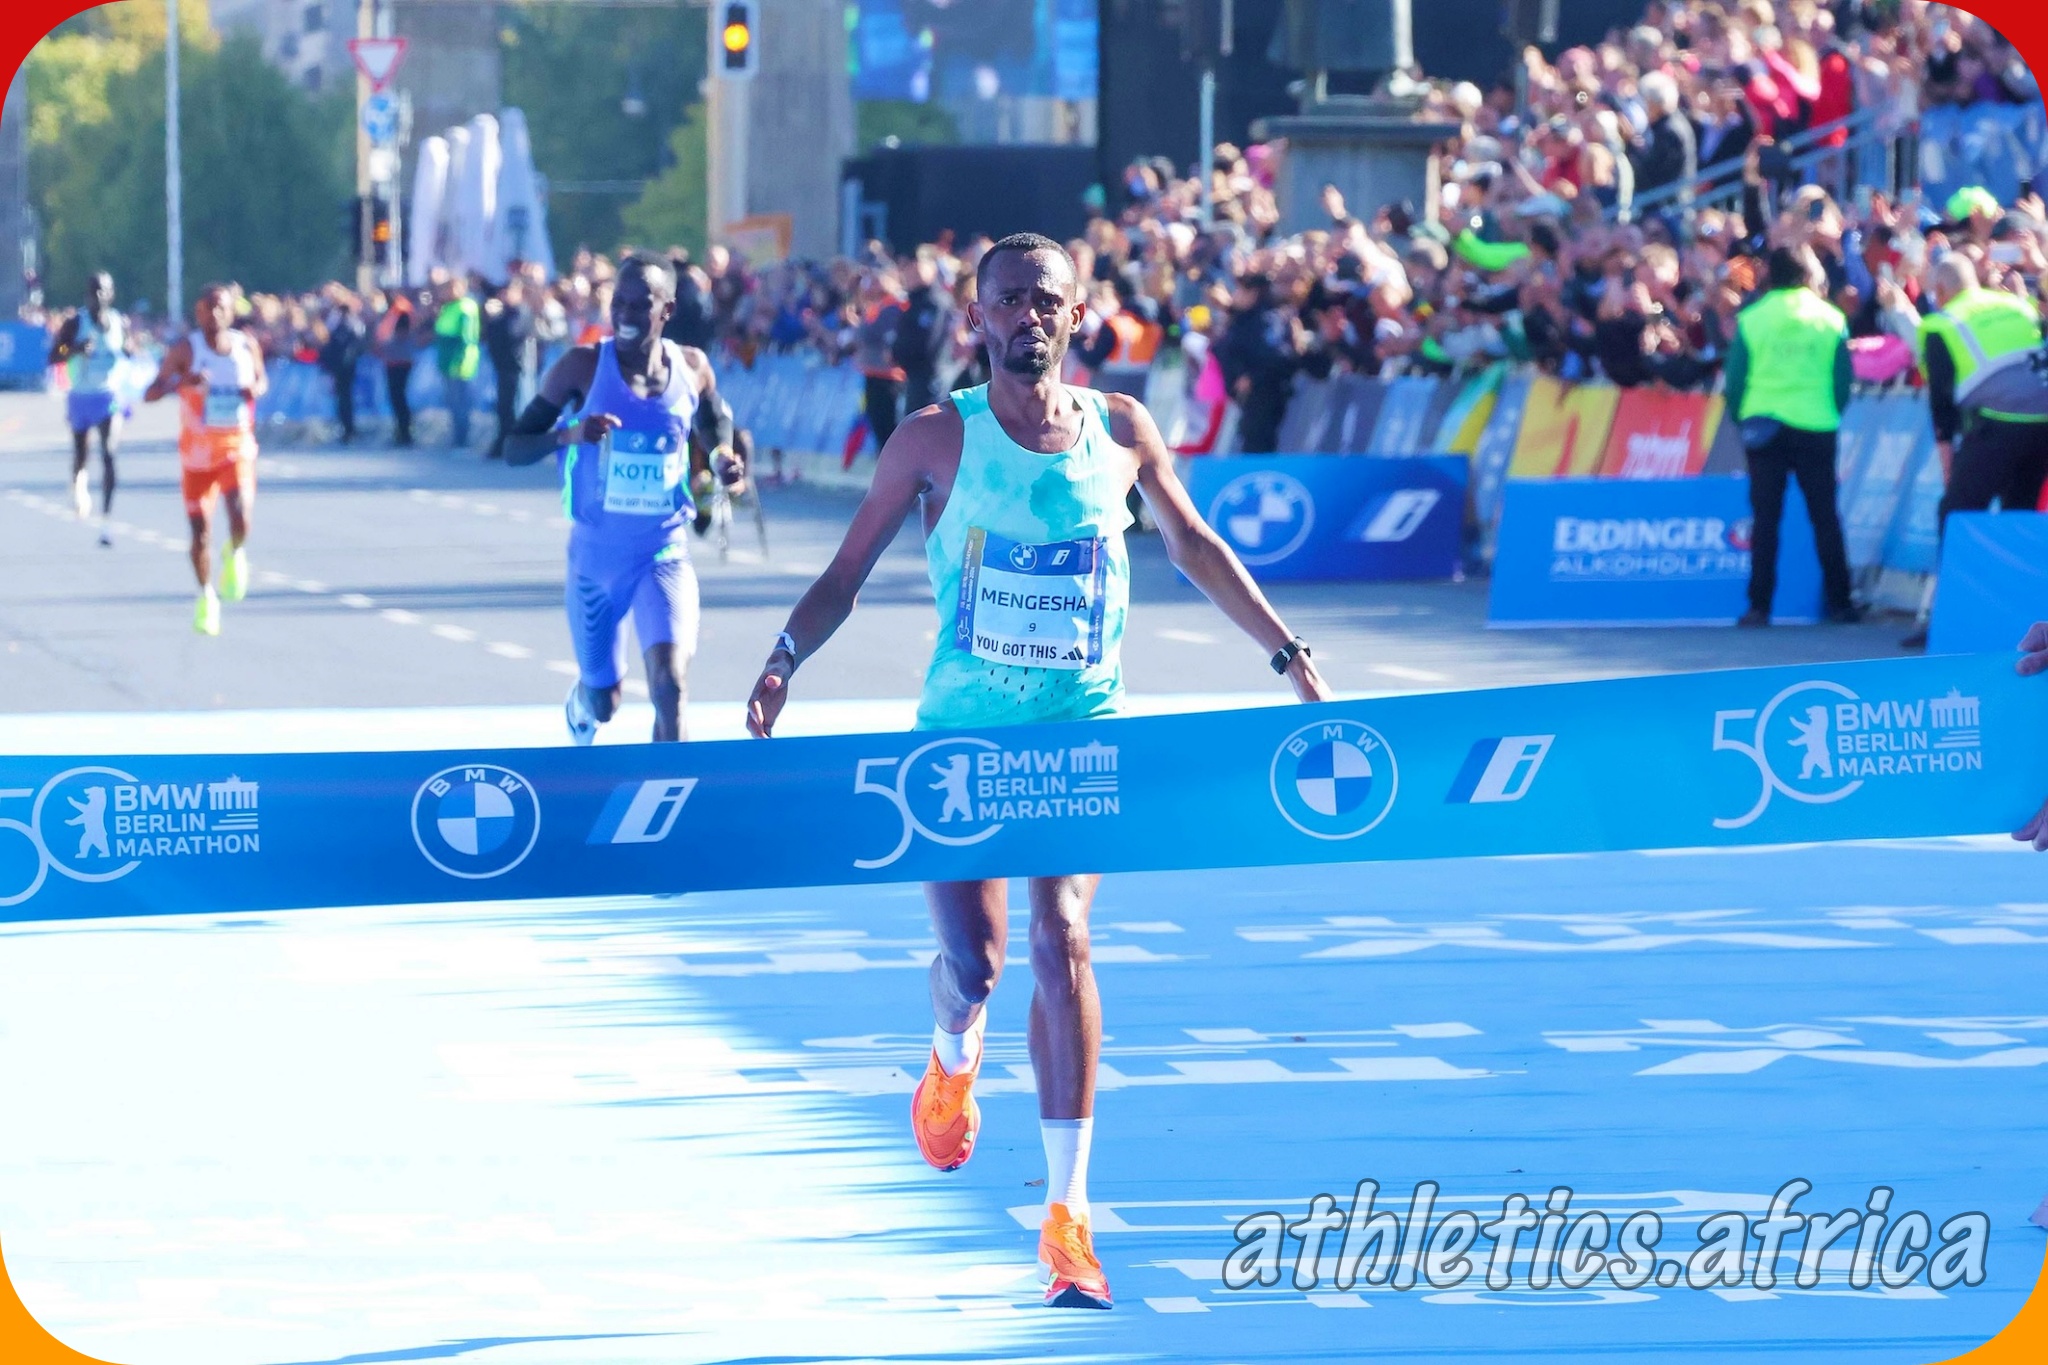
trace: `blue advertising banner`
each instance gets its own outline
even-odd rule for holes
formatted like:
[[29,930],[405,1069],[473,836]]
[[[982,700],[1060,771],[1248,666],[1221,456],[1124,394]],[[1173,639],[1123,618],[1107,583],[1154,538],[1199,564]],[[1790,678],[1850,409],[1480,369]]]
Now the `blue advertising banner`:
[[[1036,875],[1974,834],[2015,828],[2048,788],[2048,680],[2016,677],[2010,654],[1813,665],[1013,728],[714,743],[459,752],[123,757],[0,757],[0,918],[12,920],[603,895]],[[790,811],[803,811],[802,837],[791,838]]]
[[[1494,626],[1731,624],[1745,611],[1752,529],[1746,478],[1702,477],[1676,480],[1509,480],[1494,562],[1488,621]],[[1795,484],[1788,485],[1783,515],[1774,619],[1787,622],[1816,620],[1820,593],[1818,562],[1804,503]]]
[[1459,559],[1468,465],[1464,456],[1372,456],[1288,455],[1195,459],[1186,466],[1189,489],[1197,508],[1260,581],[1323,580],[1411,580],[1449,577]]
[[1933,450],[1933,433],[1924,400],[1912,394],[1899,394],[1853,400],[1844,416],[1840,493],[1847,556],[1853,571],[1864,572],[1880,566],[1914,479]]
[[2033,622],[2048,620],[2048,513],[2017,511],[2008,513],[1958,512],[1950,516],[1942,551],[1939,582],[1930,629],[1929,649],[1940,654],[2012,650]]
[[1939,504],[1945,490],[1946,472],[1930,437],[1916,446],[1915,464],[1904,489],[1882,553],[1882,567],[1907,573],[1930,574],[1937,570],[1940,552],[1940,531]]
[[1382,455],[1411,455],[1426,449],[1433,434],[1430,418],[1442,381],[1428,376],[1405,376],[1386,383],[1385,393],[1370,440],[1369,452]]
[[1491,528],[1498,521],[1503,490],[1533,380],[1530,373],[1508,375],[1501,384],[1494,410],[1481,434],[1473,455],[1472,489],[1475,514],[1482,528]]
[[42,327],[19,321],[0,322],[0,387],[15,388],[42,388],[45,383],[49,338]]

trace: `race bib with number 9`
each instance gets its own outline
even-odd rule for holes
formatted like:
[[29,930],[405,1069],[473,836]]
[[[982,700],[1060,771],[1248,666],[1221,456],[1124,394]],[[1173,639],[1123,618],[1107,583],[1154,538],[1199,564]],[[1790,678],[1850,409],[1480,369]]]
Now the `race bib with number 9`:
[[210,387],[205,395],[203,413],[204,426],[216,430],[239,430],[243,425],[247,406],[238,388]]
[[604,510],[611,513],[648,516],[669,516],[679,509],[683,462],[680,444],[672,432],[645,432],[620,429],[609,434],[605,458]]
[[968,531],[956,617],[956,643],[982,660],[1021,666],[1079,670],[1102,662],[1107,562],[1104,539],[1094,538],[1039,544],[1017,543],[978,527]]

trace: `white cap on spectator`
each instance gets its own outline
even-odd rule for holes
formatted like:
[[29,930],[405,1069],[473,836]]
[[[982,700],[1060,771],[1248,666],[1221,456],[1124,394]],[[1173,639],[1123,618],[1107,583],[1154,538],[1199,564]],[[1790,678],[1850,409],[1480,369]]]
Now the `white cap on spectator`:
[[1662,71],[1653,71],[1644,75],[1638,83],[1638,91],[1644,103],[1649,109],[1663,113],[1673,113],[1678,107],[1678,91],[1676,82],[1670,75]]

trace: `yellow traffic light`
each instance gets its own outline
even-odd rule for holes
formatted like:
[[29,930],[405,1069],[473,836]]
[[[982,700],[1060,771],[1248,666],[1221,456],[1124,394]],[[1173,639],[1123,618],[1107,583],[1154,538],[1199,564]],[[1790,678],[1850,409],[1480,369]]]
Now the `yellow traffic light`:
[[757,61],[752,3],[739,2],[723,4],[722,22],[718,25],[716,39],[721,50],[715,63],[716,74],[729,78],[749,78],[755,73]]

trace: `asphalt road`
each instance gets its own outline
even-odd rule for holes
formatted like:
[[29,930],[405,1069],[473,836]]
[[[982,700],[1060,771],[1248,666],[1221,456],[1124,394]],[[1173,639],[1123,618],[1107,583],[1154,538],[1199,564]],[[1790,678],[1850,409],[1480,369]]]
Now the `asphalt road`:
[[[573,669],[562,612],[563,524],[551,465],[509,470],[465,451],[269,447],[262,458],[250,548],[256,583],[247,601],[227,607],[221,637],[195,636],[170,405],[150,407],[128,428],[109,549],[68,508],[68,438],[58,397],[0,393],[0,710],[14,713],[558,703]],[[1897,619],[1852,627],[1495,632],[1484,629],[1485,582],[1277,585],[1271,594],[1337,688],[1354,693],[1481,687],[1618,675],[1889,656],[1904,628]],[[767,559],[743,536],[730,563],[697,547],[705,610],[691,700],[714,705],[743,699],[786,612],[831,553],[854,504],[851,492],[798,487],[765,490],[772,545]],[[1124,655],[1134,694],[1255,694],[1279,689],[1262,655],[1171,571],[1155,537],[1134,540],[1132,625]],[[937,624],[915,533],[900,536],[877,568],[848,627],[799,676],[798,700],[912,698]]]

